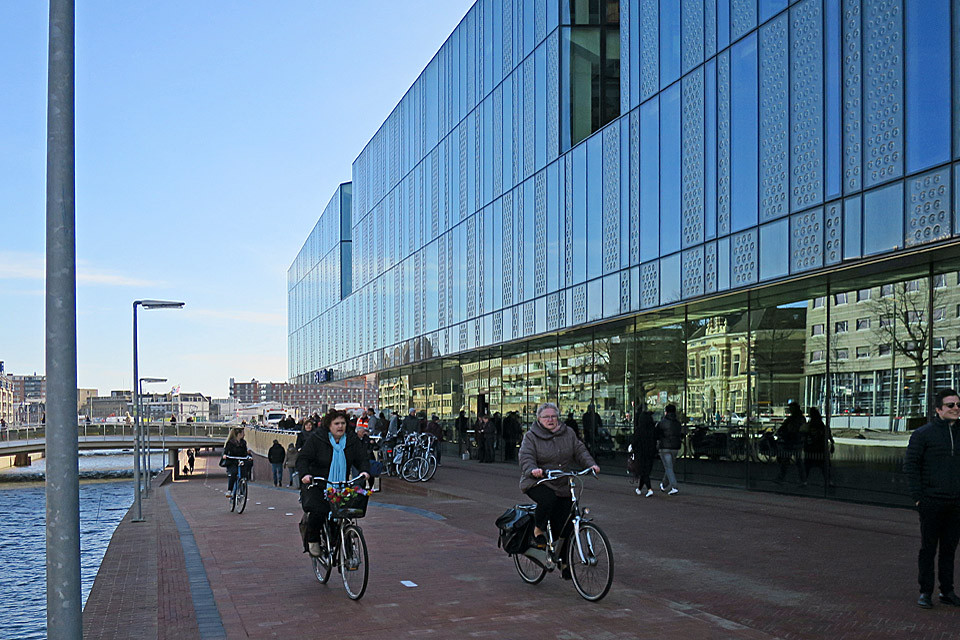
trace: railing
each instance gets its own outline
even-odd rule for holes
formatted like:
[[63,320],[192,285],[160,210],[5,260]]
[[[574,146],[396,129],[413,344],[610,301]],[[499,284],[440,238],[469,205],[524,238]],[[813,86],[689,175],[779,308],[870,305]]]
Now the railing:
[[[210,423],[196,422],[186,423],[150,422],[143,425],[152,442],[156,437],[158,445],[163,438],[172,437],[206,438],[225,441],[232,426],[221,423]],[[87,438],[93,437],[112,438],[134,437],[134,425],[125,423],[93,423],[78,425],[78,435]],[[45,425],[23,425],[0,430],[0,441],[8,442],[41,439],[45,437]]]

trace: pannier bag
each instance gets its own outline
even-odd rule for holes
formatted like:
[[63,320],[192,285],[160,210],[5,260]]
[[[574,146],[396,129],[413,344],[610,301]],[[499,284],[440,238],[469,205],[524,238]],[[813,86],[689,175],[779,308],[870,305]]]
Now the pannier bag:
[[495,521],[499,531],[498,546],[504,549],[505,553],[512,554],[522,553],[530,546],[534,525],[533,511],[537,505],[518,505],[508,510]]

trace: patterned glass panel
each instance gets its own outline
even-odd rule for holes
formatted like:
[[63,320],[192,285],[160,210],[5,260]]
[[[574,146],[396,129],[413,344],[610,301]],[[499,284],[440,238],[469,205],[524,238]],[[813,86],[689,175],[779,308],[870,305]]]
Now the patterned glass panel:
[[717,33],[716,29],[717,13],[716,0],[707,0],[704,4],[705,42],[705,56],[709,57],[715,54],[717,49]]
[[717,292],[718,269],[717,250],[717,243],[712,242],[705,245],[704,260],[704,292],[708,294]]
[[821,0],[805,0],[791,9],[791,98],[793,126],[791,132],[791,209],[797,211],[822,202],[823,196],[823,33],[822,26],[823,14]]
[[868,54],[863,63],[864,77],[864,119],[866,124],[864,145],[865,159],[865,188],[903,174],[903,115],[901,107],[903,102],[903,62],[902,11],[901,0],[875,0],[863,6],[864,20],[863,49]]
[[472,318],[476,316],[477,312],[477,280],[475,272],[477,265],[477,216],[471,216],[467,221],[467,237],[466,258],[467,270],[468,275],[466,284],[467,292],[466,302],[467,306],[467,318]]
[[559,31],[554,31],[547,40],[547,113],[540,116],[547,118],[547,147],[547,163],[556,158],[559,152],[559,66]]
[[[682,40],[681,57],[682,72],[685,73],[703,61],[704,55],[704,15],[703,10],[704,0],[682,0],[681,18],[682,30]],[[710,3],[714,0],[706,0]]]
[[757,232],[755,228],[733,236],[731,251],[732,255],[732,287],[738,287],[756,283],[758,278],[758,253]]
[[730,173],[731,134],[730,113],[730,71],[729,52],[725,51],[717,57],[717,108],[718,112],[717,141],[717,224],[719,236],[730,233],[730,190],[731,186]]
[[493,94],[493,147],[492,151],[493,157],[493,197],[497,199],[503,192],[503,96],[502,89],[503,85],[499,85],[495,90]]
[[566,286],[572,284],[573,280],[573,239],[572,235],[573,225],[573,196],[572,192],[573,178],[573,168],[569,156],[565,162],[564,171],[564,216],[565,220],[564,229],[564,274]]
[[653,262],[645,263],[641,265],[640,298],[641,308],[650,308],[659,305],[659,285],[660,279],[659,266],[659,262],[655,261]]
[[787,148],[789,132],[788,111],[788,84],[787,16],[783,15],[761,28],[760,35],[760,221],[766,221],[778,218],[787,213],[788,164]]
[[431,193],[431,232],[430,239],[434,239],[438,236],[440,227],[439,214],[439,159],[440,155],[438,146],[431,151],[431,177],[430,175]]
[[682,156],[681,235],[683,248],[702,243],[704,239],[704,105],[703,68],[701,67],[685,77],[682,82]]
[[[621,101],[620,114],[626,114],[630,108],[631,57],[638,53],[631,50],[630,45],[632,24],[630,15],[631,7],[631,2],[627,1],[620,4],[620,95]],[[548,158],[550,152],[548,148]]]
[[906,241],[907,246],[914,246],[951,237],[950,213],[951,193],[950,186],[950,168],[945,168],[909,179],[907,186],[907,218]]
[[502,253],[502,271],[503,275],[502,290],[502,305],[506,307],[513,304],[514,262],[514,252],[511,247],[514,236],[514,220],[513,203],[514,193],[511,191],[504,194],[502,201],[502,236],[504,243],[504,249]]
[[645,100],[656,93],[659,88],[659,0],[640,0],[640,67],[641,101]]
[[602,175],[602,257],[603,273],[609,273],[618,269],[619,265],[619,196],[620,180],[619,157],[619,126],[612,125],[604,129],[602,142],[603,146]]
[[790,252],[791,262],[790,269],[791,273],[796,273],[822,267],[823,263],[823,241],[824,237],[823,218],[823,210],[819,207],[791,217],[791,227]]
[[586,306],[586,284],[580,284],[573,288],[573,299],[572,320],[573,324],[581,324],[586,322],[587,313]]
[[639,200],[640,192],[639,121],[639,110],[634,110],[630,115],[629,147],[630,167],[630,197],[629,206],[630,228],[630,254],[629,258],[631,265],[639,263],[640,231]]
[[705,291],[704,280],[704,249],[702,246],[684,251],[682,255],[681,282],[682,298],[688,298],[703,295]]
[[824,207],[824,231],[825,235],[824,244],[824,263],[830,265],[839,263],[842,259],[842,213],[840,203],[832,203]]
[[630,310],[631,296],[631,279],[629,270],[624,270],[619,273],[620,305],[620,313],[625,313]]
[[732,16],[731,23],[731,41],[736,40],[755,26],[757,21],[756,0],[730,0]]
[[534,256],[534,296],[540,296],[546,293],[547,278],[546,267],[547,254],[546,219],[547,214],[546,191],[546,185],[547,179],[546,170],[542,170],[534,176],[534,247],[536,248]]
[[534,169],[535,151],[535,107],[534,92],[535,88],[534,57],[530,55],[523,63],[523,175],[524,179],[531,175]]

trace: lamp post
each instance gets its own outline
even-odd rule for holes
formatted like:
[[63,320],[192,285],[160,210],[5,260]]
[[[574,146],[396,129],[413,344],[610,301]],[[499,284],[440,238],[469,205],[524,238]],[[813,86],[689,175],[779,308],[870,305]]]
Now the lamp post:
[[140,483],[141,474],[140,461],[142,438],[139,405],[138,383],[139,379],[138,363],[137,309],[141,305],[145,310],[156,309],[179,309],[184,306],[184,302],[153,300],[135,300],[133,304],[133,366],[134,394],[133,405],[135,416],[135,430],[134,483],[136,516],[132,521],[137,522],[143,522]]
[[[144,487],[147,498],[150,492],[150,485],[149,481],[150,475],[150,446],[149,421],[148,419],[145,430],[145,445],[143,455],[144,467]],[[143,393],[142,388],[143,383],[156,383],[167,382],[166,378],[143,377],[138,379],[138,398],[140,403],[137,407],[136,412],[142,415],[143,411],[142,404],[142,397]]]

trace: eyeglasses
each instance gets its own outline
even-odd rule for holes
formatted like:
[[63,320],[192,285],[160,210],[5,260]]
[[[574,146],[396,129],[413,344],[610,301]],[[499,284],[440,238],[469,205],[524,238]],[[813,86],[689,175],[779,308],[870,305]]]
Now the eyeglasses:
[[558,420],[559,418],[560,417],[556,414],[542,414],[540,417],[541,420]]
[[944,407],[952,409],[958,406],[960,406],[960,403],[954,402],[945,402],[941,405]]

